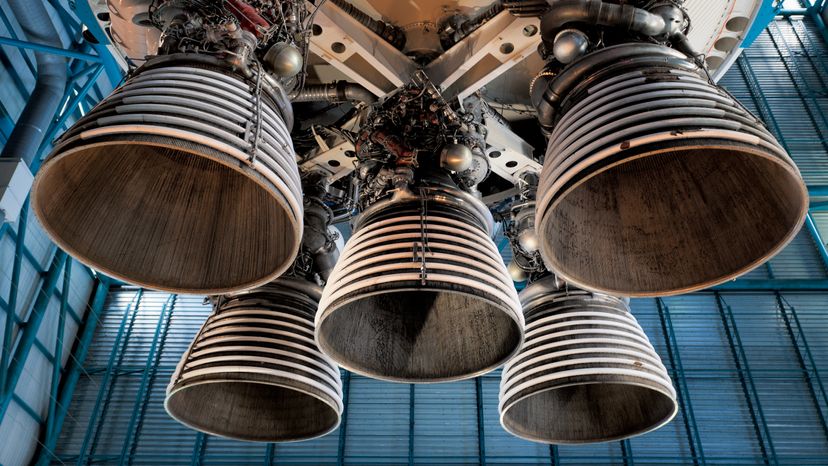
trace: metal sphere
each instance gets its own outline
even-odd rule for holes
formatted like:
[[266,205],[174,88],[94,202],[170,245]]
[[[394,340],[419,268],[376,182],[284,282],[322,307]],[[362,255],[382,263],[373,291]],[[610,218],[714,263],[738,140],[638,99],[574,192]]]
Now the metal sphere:
[[440,158],[441,166],[455,172],[461,172],[471,168],[473,160],[473,154],[470,148],[462,144],[452,143],[453,144],[448,144],[442,149]]
[[512,261],[508,265],[507,269],[513,281],[518,282],[523,282],[528,279],[528,275],[516,262]]
[[589,45],[589,38],[582,32],[575,29],[566,29],[557,34],[554,41],[553,52],[556,59],[563,64],[568,64],[573,62],[578,58],[586,53]]
[[534,228],[529,228],[521,231],[518,235],[518,242],[523,250],[527,252],[533,253],[539,250],[540,244],[538,237]]
[[265,55],[264,60],[270,71],[280,77],[287,78],[295,76],[302,70],[304,61],[302,54],[295,46],[282,42],[274,44]]

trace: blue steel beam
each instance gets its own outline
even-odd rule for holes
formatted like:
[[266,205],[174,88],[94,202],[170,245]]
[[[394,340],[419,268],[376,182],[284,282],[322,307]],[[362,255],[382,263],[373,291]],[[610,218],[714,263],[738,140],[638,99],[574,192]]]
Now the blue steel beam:
[[478,444],[478,450],[479,464],[482,466],[486,465],[485,427],[484,420],[484,408],[482,392],[482,377],[477,377],[475,380],[475,390],[477,410],[477,422]]
[[102,45],[106,45],[110,43],[109,37],[100,25],[88,1],[75,1],[70,3],[70,7],[78,18],[86,27],[95,39]]
[[25,400],[21,399],[18,395],[14,394],[13,396],[13,400],[20,408],[40,425],[44,424],[44,420],[40,414],[35,411]]
[[[74,31],[76,35],[80,35],[82,25],[64,6],[60,0],[45,0],[52,6],[57,13],[62,23],[67,31]],[[88,0],[85,0],[84,3],[88,3]],[[75,3],[73,1],[68,3]]]
[[265,457],[264,466],[271,466],[273,463],[273,459],[275,452],[275,444],[273,443],[268,443],[265,449]]
[[409,398],[409,418],[408,441],[408,466],[414,466],[415,463],[414,446],[415,412],[415,385],[410,383]]
[[669,308],[662,298],[656,298],[656,304],[669,358],[676,383],[677,400],[681,411],[690,445],[690,451],[695,466],[706,466],[706,461],[698,425],[696,420],[686,376]]
[[808,187],[809,195],[812,197],[828,197],[828,185],[812,185]]
[[[780,292],[775,293],[777,308],[782,316],[801,369],[815,408],[824,435],[828,440],[828,424],[823,406],[820,402],[820,396],[828,404],[828,398],[814,358],[804,332],[800,324],[795,308],[785,301]],[[787,310],[790,307],[793,320],[799,332],[795,332]]]
[[159,353],[159,342],[167,336],[163,331],[165,319],[169,323],[168,315],[174,304],[177,295],[170,295],[166,301],[160,313],[148,354],[140,385],[136,395],[132,414],[126,432],[126,436],[121,453],[119,462],[121,466],[130,462],[129,458],[134,448],[137,444],[141,426],[146,407],[149,390],[158,361],[156,360]]
[[[0,8],[0,19],[11,37],[11,38],[16,40],[19,39],[11,23],[5,13]],[[28,70],[34,75],[35,73],[35,66],[32,60],[29,55],[21,51],[21,54]],[[27,94],[26,88],[22,84],[18,86],[18,90],[20,90],[21,94]],[[16,73],[10,73],[12,74],[16,76]],[[12,68],[10,71],[14,71]]]
[[2,399],[0,399],[0,422],[5,418],[5,414],[11,401],[15,387],[22,373],[30,352],[33,346],[50,301],[67,258],[66,252],[58,251],[37,295],[35,302],[24,327],[20,334],[17,345],[12,357],[5,383],[5,387],[2,387]]
[[550,465],[553,466],[557,466],[561,464],[559,453],[559,449],[557,445],[550,445],[549,447],[550,461]]
[[[206,447],[207,441],[207,436],[202,432],[197,432],[191,462],[191,466],[199,466],[202,464]],[[268,444],[268,451],[272,451],[270,449],[273,444]]]
[[345,462],[345,451],[347,434],[347,430],[349,410],[348,404],[350,392],[351,373],[345,370],[342,376],[343,384],[343,404],[344,406],[342,418],[339,428],[339,435],[337,453],[337,466],[344,466]]
[[[822,133],[820,140],[824,148],[828,153],[828,144],[824,131],[828,131],[828,119],[822,110],[820,103],[815,96],[815,91],[806,77],[799,63],[798,54],[794,53],[787,41],[780,27],[778,22],[773,22],[773,27],[768,27],[768,32],[772,42],[777,51],[779,56],[783,58],[781,61],[786,71],[798,93],[805,109],[809,119],[816,129],[818,133]],[[784,48],[786,53],[783,55],[780,43]],[[809,98],[811,105],[806,100],[806,96]]]
[[[98,392],[93,409],[90,415],[90,420],[85,433],[77,461],[77,465],[83,465],[88,449],[90,455],[94,454],[94,448],[101,433],[114,386],[113,377],[119,375],[115,373],[115,369],[120,367],[124,357],[127,343],[131,334],[143,294],[143,289],[139,289],[125,311],[120,323],[103,375],[98,387]],[[93,428],[97,426],[93,434]]]
[[822,261],[825,269],[828,270],[828,250],[810,212],[807,215],[805,225],[814,241]]
[[29,202],[27,198],[22,208],[20,220],[18,224],[18,235],[15,247],[15,255],[13,261],[11,280],[6,315],[3,338],[2,355],[0,358],[0,395],[2,395],[5,389],[8,377],[12,348],[13,350],[13,331],[16,324],[17,316],[17,301],[19,293],[19,284],[22,265],[23,252],[28,219],[28,212]]
[[[51,126],[45,137],[40,149],[41,154],[51,145],[54,138],[62,131],[64,126],[68,120],[74,113],[79,104],[83,101],[96,83],[99,77],[104,70],[103,66],[97,65],[85,84],[69,102],[66,107],[66,110]],[[42,163],[42,157],[38,157],[33,163],[33,173]]]
[[84,323],[79,329],[79,337],[74,347],[61,384],[57,404],[58,408],[53,422],[54,426],[50,437],[46,437],[42,443],[40,451],[36,454],[37,464],[41,466],[49,463],[49,452],[54,451],[60,433],[81,374],[83,370],[82,364],[85,360],[92,342],[109,291],[110,285],[109,280],[103,279],[97,282],[95,293]]
[[37,52],[43,52],[66,57],[79,59],[91,62],[103,62],[100,56],[93,55],[72,50],[48,46],[42,44],[25,41],[8,37],[0,37],[0,45],[7,45],[20,48],[33,50]]
[[805,6],[804,8],[788,9],[780,9],[779,14],[786,17],[795,16],[807,16],[813,20],[824,41],[828,44],[828,28],[822,16],[822,12],[825,6],[825,2],[822,0],[818,0],[813,4],[808,0],[801,0]]
[[68,298],[71,282],[72,258],[67,258],[64,269],[63,292],[59,312],[57,328],[57,337],[55,341],[53,367],[51,383],[50,398],[47,417],[46,436],[47,438],[53,435],[55,413],[56,415],[57,402],[62,365],[62,352],[64,344],[65,323],[68,305]]
[[765,464],[777,466],[779,463],[774,444],[758,395],[756,386],[738,329],[731,307],[726,303],[720,294],[716,291],[715,297],[725,333],[737,371],[744,396],[747,402],[757,438]]
[[621,447],[623,466],[634,466],[634,458],[630,442],[628,439],[626,439],[619,442]]

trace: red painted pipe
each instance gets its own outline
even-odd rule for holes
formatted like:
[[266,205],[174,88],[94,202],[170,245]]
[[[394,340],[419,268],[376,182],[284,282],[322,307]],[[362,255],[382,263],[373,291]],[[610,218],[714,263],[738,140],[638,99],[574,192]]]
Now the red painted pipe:
[[242,28],[254,34],[258,37],[262,36],[261,28],[267,29],[271,26],[265,19],[260,16],[257,10],[242,0],[226,0],[232,13],[239,21]]

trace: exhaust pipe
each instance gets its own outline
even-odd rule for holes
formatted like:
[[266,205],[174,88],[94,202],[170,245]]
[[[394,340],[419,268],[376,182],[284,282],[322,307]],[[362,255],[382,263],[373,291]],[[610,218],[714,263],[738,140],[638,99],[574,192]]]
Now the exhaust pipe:
[[547,267],[566,281],[583,288],[620,296],[658,296],[680,294],[713,286],[742,275],[773,257],[793,239],[803,225],[809,202],[806,187],[794,162],[767,129],[729,94],[709,80],[708,76],[682,53],[660,45],[633,43],[604,48],[575,61],[550,83],[542,103],[541,122],[552,132],[539,186],[536,225],[541,254]]
[[313,340],[313,318],[322,290],[312,283],[297,278],[280,278],[271,284],[254,290],[218,297],[213,312],[201,329],[179,364],[168,387],[165,408],[172,417],[190,427],[203,432],[241,440],[263,442],[288,442],[312,439],[329,433],[337,428],[344,410],[341,380],[338,367],[319,351]]
[[34,181],[32,206],[44,228],[61,248],[91,267],[124,281],[150,288],[185,294],[218,294],[260,286],[279,276],[294,262],[302,237],[302,190],[289,130],[292,123],[292,109],[283,90],[265,79],[258,83],[219,66],[221,62],[208,56],[181,54],[151,60],[123,85],[65,133]]
[[520,353],[504,367],[500,386],[499,405],[501,425],[512,434],[531,441],[552,444],[582,444],[621,440],[653,431],[670,422],[678,411],[675,391],[667,371],[638,323],[630,313],[627,301],[619,298],[572,289],[561,288],[553,275],[529,285],[520,295],[526,321],[526,340]]
[[492,218],[485,206],[472,196],[455,188],[419,188],[417,195],[400,190],[394,198],[375,204],[361,214],[324,291],[316,318],[316,340],[321,350],[346,369],[374,378],[399,382],[422,383],[467,379],[490,371],[507,361],[520,347],[523,336],[523,321],[514,285],[491,238]]

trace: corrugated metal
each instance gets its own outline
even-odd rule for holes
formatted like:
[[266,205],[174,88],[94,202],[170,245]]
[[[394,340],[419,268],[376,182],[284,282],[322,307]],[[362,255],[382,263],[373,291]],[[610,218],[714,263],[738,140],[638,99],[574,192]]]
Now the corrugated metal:
[[[196,434],[173,421],[163,411],[164,391],[173,367],[209,310],[198,298],[144,292],[135,313],[138,291],[129,289],[112,292],[86,368],[91,376],[80,385],[58,447],[62,462],[77,461],[86,437],[86,461],[112,463],[123,459],[140,464],[177,464],[198,461],[211,464],[336,464],[339,457],[348,464],[477,464],[482,450],[487,464],[549,464],[554,450],[562,464],[623,464],[624,452],[641,464],[686,464],[694,462],[693,437],[699,435],[701,450],[694,455],[710,464],[756,464],[774,456],[780,464],[825,464],[828,460],[828,440],[819,415],[827,406],[813,379],[828,369],[828,325],[820,315],[828,305],[828,297],[799,293],[784,294],[702,293],[662,300],[646,299],[633,301],[633,310],[675,379],[683,400],[681,413],[670,426],[630,442],[554,449],[512,438],[499,427],[496,405],[499,371],[479,379],[482,411],[478,413],[478,381],[419,386],[385,383],[354,375],[350,377],[345,440],[340,446],[341,430],[317,441],[272,447],[211,437],[199,444]],[[796,332],[796,322],[789,327],[780,310],[783,303],[791,323],[791,308],[795,308],[817,370],[800,366],[797,355],[803,340]],[[674,344],[665,332],[668,318],[674,334]],[[688,424],[687,411],[691,410],[695,426]],[[123,321],[122,341],[115,341]],[[142,381],[146,381],[147,393],[141,392]],[[681,358],[681,372],[673,360]]]
[[[664,429],[629,441],[584,447],[552,447],[521,441],[505,433],[499,425],[497,407],[499,372],[456,384],[411,387],[347,375],[347,410],[341,429],[324,438],[299,444],[267,446],[196,435],[165,416],[162,406],[164,387],[179,356],[209,311],[198,298],[178,297],[173,300],[165,294],[122,289],[112,293],[86,367],[89,374],[80,384],[59,444],[60,461],[107,463],[180,464],[524,464],[714,464],[729,465],[778,464],[783,465],[828,464],[828,434],[825,423],[828,406],[825,390],[828,383],[828,295],[821,293],[718,293],[706,292],[660,300],[644,299],[633,301],[633,310],[674,378],[681,406],[678,417]],[[822,118],[828,68],[828,52],[809,22],[781,20],[770,28],[722,82],[749,106],[769,115],[811,183],[828,184],[828,169]],[[745,277],[751,279],[826,279],[826,271],[810,235],[803,233],[769,265]],[[814,215],[823,232],[828,232],[828,214]]]

